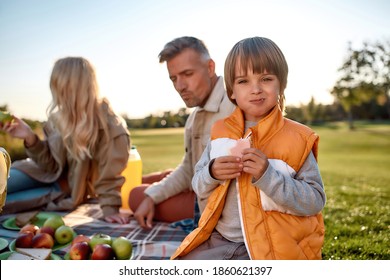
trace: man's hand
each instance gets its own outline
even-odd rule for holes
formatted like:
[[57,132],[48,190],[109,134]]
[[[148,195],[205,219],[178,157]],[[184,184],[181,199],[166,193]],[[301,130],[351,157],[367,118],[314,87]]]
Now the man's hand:
[[128,215],[126,215],[118,213],[110,216],[105,217],[104,219],[106,222],[113,223],[125,224],[129,223],[130,219]]
[[146,196],[137,209],[134,214],[134,216],[137,221],[142,228],[147,229],[151,229],[152,227],[152,221],[154,216],[155,210],[155,205],[153,200],[148,196]]

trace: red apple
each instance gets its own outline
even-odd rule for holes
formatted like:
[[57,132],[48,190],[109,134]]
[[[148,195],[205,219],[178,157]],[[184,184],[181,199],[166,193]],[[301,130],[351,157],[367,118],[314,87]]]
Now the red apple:
[[78,242],[72,245],[69,251],[70,259],[73,260],[85,260],[89,259],[90,252],[90,248],[88,243],[84,241],[80,241],[82,242]]
[[54,230],[52,227],[44,226],[39,229],[38,230],[36,233],[47,233],[49,234],[54,238],[55,231]]
[[32,247],[35,248],[46,248],[51,249],[54,245],[54,240],[52,236],[50,234],[46,233],[38,233],[33,237],[32,242]]
[[75,237],[74,238],[72,241],[72,245],[76,243],[83,242],[87,242],[89,245],[90,239],[88,236],[81,234],[80,234]]
[[36,233],[39,229],[39,227],[33,224],[28,224],[24,226],[19,230],[19,234],[28,232],[32,232],[35,236]]
[[34,236],[35,235],[31,232],[26,232],[18,235],[18,236],[15,240],[15,247],[20,248],[31,248],[32,246],[32,240]]
[[114,258],[114,252],[111,246],[107,244],[97,244],[94,248],[91,258],[93,260],[113,260]]

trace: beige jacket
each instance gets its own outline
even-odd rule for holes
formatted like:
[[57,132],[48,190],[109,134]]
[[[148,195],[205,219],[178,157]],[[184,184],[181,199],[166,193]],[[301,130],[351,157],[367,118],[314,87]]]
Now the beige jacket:
[[[26,149],[28,159],[13,163],[13,167],[23,171],[38,181],[49,183],[50,182],[61,181],[62,194],[54,193],[44,202],[29,202],[38,205],[43,203],[47,205],[46,210],[71,210],[84,203],[87,199],[97,197],[105,217],[106,216],[118,213],[121,202],[120,189],[125,180],[121,173],[126,167],[129,155],[130,141],[129,133],[123,120],[117,116],[109,109],[108,104],[103,103],[103,110],[106,111],[110,138],[106,140],[102,137],[91,158],[78,162],[69,157],[59,134],[54,128],[51,119],[44,126],[45,139]],[[16,205],[12,206],[7,204],[6,207],[23,207],[23,205]],[[64,177],[66,180],[59,180]]]
[[191,114],[187,120],[185,127],[184,139],[185,141],[185,153],[182,161],[178,167],[171,174],[161,181],[154,184],[145,190],[145,194],[151,197],[156,204],[184,191],[192,190],[191,181],[194,174],[194,169],[196,164],[200,158],[209,140],[211,127],[215,121],[225,118],[232,113],[235,107],[227,97],[223,79],[220,76],[211,94],[204,107],[197,107]]

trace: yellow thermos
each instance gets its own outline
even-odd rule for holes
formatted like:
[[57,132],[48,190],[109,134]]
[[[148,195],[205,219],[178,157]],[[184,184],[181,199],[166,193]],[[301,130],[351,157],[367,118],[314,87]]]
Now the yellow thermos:
[[137,149],[133,144],[130,150],[130,154],[126,169],[121,173],[125,178],[125,182],[121,188],[122,206],[123,210],[129,210],[129,201],[128,203],[130,193],[133,188],[142,184],[142,162],[141,157]]

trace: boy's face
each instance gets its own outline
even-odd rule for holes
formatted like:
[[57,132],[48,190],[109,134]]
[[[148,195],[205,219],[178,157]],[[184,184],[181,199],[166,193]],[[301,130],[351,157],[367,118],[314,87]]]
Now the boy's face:
[[170,78],[177,92],[178,92],[188,108],[199,106],[204,106],[213,88],[212,78],[215,74],[215,68],[214,63],[211,59],[207,60],[203,59],[198,53],[191,49],[186,49],[167,62],[167,66]]
[[269,74],[265,72],[261,74],[253,73],[252,69],[248,69],[247,73],[243,72],[238,65],[235,69],[235,78],[233,86],[233,93],[231,98],[236,100],[238,106],[243,110],[246,120],[257,122],[263,118],[277,105],[280,92],[280,83],[276,75]]

